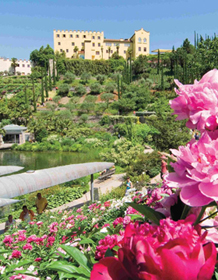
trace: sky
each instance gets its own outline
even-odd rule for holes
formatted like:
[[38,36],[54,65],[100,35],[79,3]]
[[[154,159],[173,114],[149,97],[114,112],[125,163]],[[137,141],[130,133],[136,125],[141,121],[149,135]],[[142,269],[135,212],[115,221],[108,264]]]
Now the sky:
[[48,44],[53,48],[53,30],[73,30],[104,31],[104,36],[109,39],[129,38],[133,35],[134,31],[143,28],[150,33],[150,50],[159,49],[170,49],[180,47],[187,37],[193,45],[194,43],[194,31],[203,36],[207,35],[212,36],[218,32],[218,0],[212,0],[130,0],[85,0],[81,1],[69,0],[18,0],[14,1],[10,0],[0,0],[0,57],[27,59],[32,51]]

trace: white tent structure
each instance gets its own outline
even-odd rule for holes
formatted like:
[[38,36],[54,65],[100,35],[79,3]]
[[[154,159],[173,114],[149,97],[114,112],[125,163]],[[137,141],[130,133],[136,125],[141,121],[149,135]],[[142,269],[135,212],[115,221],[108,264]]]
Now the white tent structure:
[[0,198],[0,206],[4,206],[12,204],[20,201],[21,200],[13,199]]
[[[114,165],[114,163],[108,162],[93,162],[91,163],[75,164],[39,170],[31,170],[24,173],[2,177],[0,179],[0,198],[11,198],[29,193],[60,184],[76,179],[89,175],[91,175],[91,195],[92,201],[94,196],[93,181],[93,174],[105,170],[103,169],[108,169]],[[0,202],[0,206],[4,206]]]
[[21,170],[25,167],[15,166],[0,166],[0,176],[16,172]]

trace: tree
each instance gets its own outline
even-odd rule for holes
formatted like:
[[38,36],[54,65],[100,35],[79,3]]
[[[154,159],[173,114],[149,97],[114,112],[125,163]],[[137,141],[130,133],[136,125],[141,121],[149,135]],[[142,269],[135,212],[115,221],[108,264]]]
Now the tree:
[[66,72],[64,76],[64,80],[68,83],[72,83],[75,79],[75,75],[72,73],[68,71],[69,72]]
[[108,49],[109,57],[110,60],[111,47],[109,45]]
[[79,85],[75,87],[75,91],[74,89],[76,95],[82,96],[86,94],[87,92],[86,93],[86,89],[83,85]]
[[67,84],[61,84],[58,89],[58,94],[63,96],[67,96],[67,95],[69,92],[69,85]]
[[106,84],[105,87],[105,91],[111,93],[113,93],[116,88],[116,84],[112,82],[110,82]]
[[114,99],[114,95],[111,93],[103,93],[101,96],[101,100],[106,102],[107,106],[107,108],[108,108],[110,100],[113,100]]
[[106,77],[107,76],[103,75],[100,74],[96,76],[96,80],[102,85],[104,82],[106,78]]
[[12,58],[11,61],[12,61],[11,66],[13,68],[13,72],[15,76],[16,74],[16,67],[20,66],[19,65],[17,62],[17,58]]
[[81,80],[83,80],[85,84],[87,84],[89,79],[91,78],[91,74],[86,72],[83,72],[82,76],[81,74]]
[[35,66],[47,67],[48,70],[49,60],[54,58],[54,52],[52,48],[48,45],[47,45],[45,49],[43,46],[38,50],[36,49],[30,53],[30,59],[34,65]]
[[141,75],[148,72],[148,60],[147,56],[143,55],[139,55],[135,60],[133,64],[133,71],[135,75]]
[[120,46],[118,42],[116,45],[117,53],[118,57],[119,55],[119,50]]
[[102,58],[103,60],[103,50],[104,50],[103,46],[101,46],[101,50],[102,56],[101,54]]
[[91,93],[95,94],[99,94],[101,91],[101,85],[98,83],[96,82],[90,85],[90,87]]
[[78,58],[78,53],[79,49],[76,45],[74,48],[74,53],[76,54],[76,58]]

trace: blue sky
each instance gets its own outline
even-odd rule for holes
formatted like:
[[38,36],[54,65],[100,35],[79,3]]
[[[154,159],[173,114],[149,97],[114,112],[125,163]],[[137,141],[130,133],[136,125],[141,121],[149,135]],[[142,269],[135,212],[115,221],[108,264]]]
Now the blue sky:
[[186,37],[193,43],[194,31],[204,36],[206,34],[210,36],[217,32],[218,4],[218,0],[182,0],[131,0],[85,0],[81,1],[69,0],[64,0],[60,1],[56,0],[0,0],[0,57],[13,57],[27,59],[32,51],[48,44],[53,48],[53,29],[62,30],[80,30],[103,31],[106,38],[111,38],[115,39],[131,37],[134,32],[142,27],[146,30],[150,32],[150,49],[163,48],[171,49],[173,45],[178,48]]

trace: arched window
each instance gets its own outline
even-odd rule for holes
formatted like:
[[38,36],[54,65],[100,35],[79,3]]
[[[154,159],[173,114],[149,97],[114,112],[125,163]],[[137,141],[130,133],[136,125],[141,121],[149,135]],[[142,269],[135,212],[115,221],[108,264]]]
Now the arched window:
[[139,37],[138,40],[139,43],[141,43],[141,37]]
[[147,42],[146,38],[144,38],[143,41],[145,44]]

